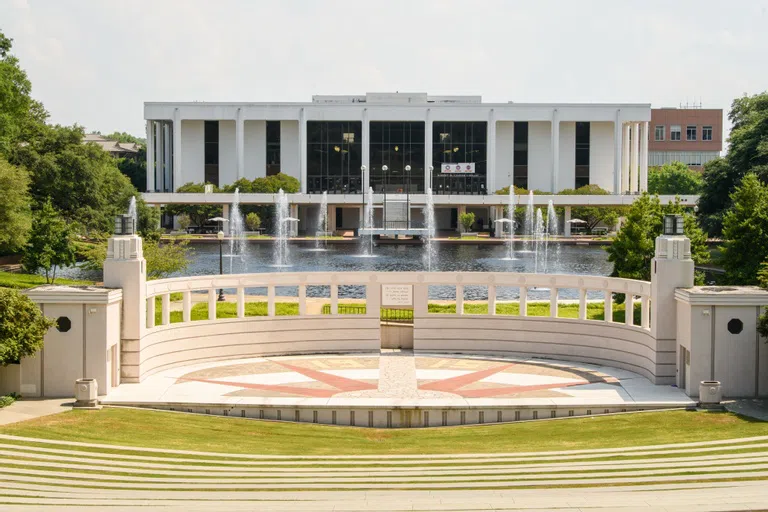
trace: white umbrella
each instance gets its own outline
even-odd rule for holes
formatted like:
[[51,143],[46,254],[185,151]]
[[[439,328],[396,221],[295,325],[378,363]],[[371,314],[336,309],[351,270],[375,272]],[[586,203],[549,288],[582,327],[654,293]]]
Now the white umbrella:
[[574,219],[568,220],[567,222],[571,224],[579,224],[583,223],[585,224],[588,222],[581,219],[576,218]]
[[297,218],[288,217],[283,219],[282,218],[283,222],[299,222],[299,219]]
[[506,218],[502,218],[494,221],[494,222],[499,223],[513,223],[515,222],[511,220]]
[[215,218],[208,219],[208,221],[213,222],[229,222],[229,220],[225,218],[221,217],[213,217]]

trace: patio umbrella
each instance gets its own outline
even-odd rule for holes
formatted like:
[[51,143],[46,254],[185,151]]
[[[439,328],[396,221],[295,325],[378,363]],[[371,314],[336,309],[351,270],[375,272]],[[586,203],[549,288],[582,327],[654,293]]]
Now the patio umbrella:
[[282,218],[283,222],[299,222],[299,219],[297,218],[287,217],[283,219]]
[[221,217],[213,217],[215,218],[208,219],[208,221],[213,222],[228,222],[229,220],[225,218]]
[[584,220],[576,218],[566,221],[571,224],[584,224],[588,223]]

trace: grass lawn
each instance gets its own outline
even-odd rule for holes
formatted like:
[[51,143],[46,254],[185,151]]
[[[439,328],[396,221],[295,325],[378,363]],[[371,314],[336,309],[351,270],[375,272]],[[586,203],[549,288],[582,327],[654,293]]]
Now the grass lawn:
[[[522,452],[623,447],[716,440],[768,435],[768,422],[753,421],[730,413],[671,411],[496,425],[419,429],[376,429],[276,422],[131,409],[106,408],[100,411],[71,411],[1,427],[0,433],[27,437],[159,448],[235,453],[303,455],[356,454],[429,454]],[[152,435],[137,435],[139,431]]]
[[[237,304],[232,302],[217,302],[216,307],[216,317],[220,319],[225,318],[237,318]],[[267,302],[247,302],[245,305],[245,316],[268,316],[268,307]],[[298,316],[298,303],[283,303],[279,302],[275,304],[275,316]],[[204,320],[208,320],[208,302],[201,302],[194,305],[191,311],[191,321]],[[160,325],[162,318],[161,301],[159,296],[156,300],[155,321],[155,325]],[[180,323],[183,319],[183,315],[182,311],[171,311],[170,318],[171,323]]]
[[[18,289],[25,289],[46,284],[45,277],[39,275],[16,273],[0,271],[0,287]],[[61,285],[90,285],[95,284],[95,281],[63,279],[57,277],[54,284]]]

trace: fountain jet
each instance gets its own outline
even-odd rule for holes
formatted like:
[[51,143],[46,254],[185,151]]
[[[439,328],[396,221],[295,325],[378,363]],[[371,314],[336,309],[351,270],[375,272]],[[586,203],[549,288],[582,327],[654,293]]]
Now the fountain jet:
[[[323,190],[319,213],[318,214],[316,230],[316,237],[317,237],[315,246],[318,250],[327,248],[328,224],[327,226],[328,218],[328,207],[327,192]],[[321,246],[321,238],[322,236],[322,249]]]
[[425,255],[427,270],[431,272],[432,262],[436,257],[434,243],[434,239],[436,235],[436,231],[433,196],[431,188],[428,187],[426,197],[426,205],[423,211],[425,220],[426,234],[426,246]]

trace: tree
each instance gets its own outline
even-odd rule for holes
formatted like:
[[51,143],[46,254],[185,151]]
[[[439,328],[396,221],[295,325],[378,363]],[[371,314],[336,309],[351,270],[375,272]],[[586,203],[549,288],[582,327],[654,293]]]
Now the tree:
[[61,218],[50,202],[46,201],[34,215],[29,240],[21,262],[26,272],[35,274],[42,268],[47,283],[54,284],[57,268],[71,266],[75,264],[75,247],[72,241],[72,235],[69,224]]
[[55,325],[55,321],[44,316],[41,310],[31,299],[15,290],[0,287],[0,366],[17,363],[24,357],[32,356],[43,347],[44,336],[49,329]]
[[191,225],[191,221],[190,217],[186,214],[181,214],[176,217],[176,220],[181,230],[186,231],[189,227]]
[[181,272],[186,269],[189,264],[189,258],[191,250],[188,245],[188,240],[164,243],[153,241],[147,241],[143,246],[144,252],[144,256],[147,262],[147,279],[149,280],[165,278],[175,273]]
[[663,233],[663,214],[681,214],[685,215],[684,226],[684,233],[691,241],[691,257],[696,264],[703,264],[709,260],[709,253],[706,246],[706,236],[699,226],[695,217],[685,211],[679,200],[663,208],[658,197],[644,193],[631,206],[624,222],[612,244],[606,248],[609,255],[608,260],[614,264],[612,276],[650,281],[651,271],[651,261],[655,254],[655,239]]
[[475,214],[471,212],[465,212],[460,215],[459,219],[462,226],[465,232],[471,231],[475,221]]
[[[109,140],[114,140],[123,143],[134,143],[140,145],[146,145],[146,138],[137,137],[133,135],[126,132],[114,132],[102,137]],[[94,132],[97,133],[101,132]]]
[[160,212],[159,208],[149,205],[141,198],[137,196],[137,208],[138,224],[137,233],[145,239],[159,240],[161,235],[160,224]]
[[30,197],[28,192],[29,180],[28,173],[24,170],[10,164],[0,156],[0,208],[0,254],[7,254],[15,252],[24,246],[31,224]]
[[251,231],[257,231],[261,224],[261,220],[258,214],[254,212],[246,214],[245,221],[246,227]]
[[755,174],[748,174],[742,181],[741,185],[735,189],[730,198],[732,205],[725,215],[723,221],[723,234],[726,240],[721,248],[723,265],[729,282],[733,284],[756,284],[761,263],[768,259],[768,186],[760,182]]
[[652,167],[649,169],[648,182],[648,192],[652,194],[671,195],[681,194],[682,195],[691,195],[700,193],[703,185],[702,175],[698,172],[690,169],[687,165],[681,162],[665,163],[662,167]]
[[136,158],[120,158],[116,160],[117,166],[121,173],[128,177],[132,185],[138,190],[146,190],[146,148],[142,145],[139,149],[138,154]]
[[740,178],[736,176],[736,173],[725,158],[717,158],[705,164],[703,170],[703,188],[698,202],[699,212],[702,224],[711,236],[719,236],[722,232],[723,217],[730,203],[730,194]]
[[[221,205],[203,204],[170,204],[165,207],[166,214],[175,215],[185,214],[189,216],[195,226],[202,226],[206,223],[208,219],[223,215]],[[192,183],[191,182],[178,187],[176,193],[203,193],[205,190],[205,185]]]
[[[585,228],[590,235],[593,229],[600,224],[603,224],[610,227],[615,225],[620,217],[627,213],[627,207],[585,206],[579,206],[577,207],[572,207],[572,217],[586,221]],[[589,184],[576,189],[564,189],[559,193],[563,195],[610,195],[611,193],[594,184]]]

